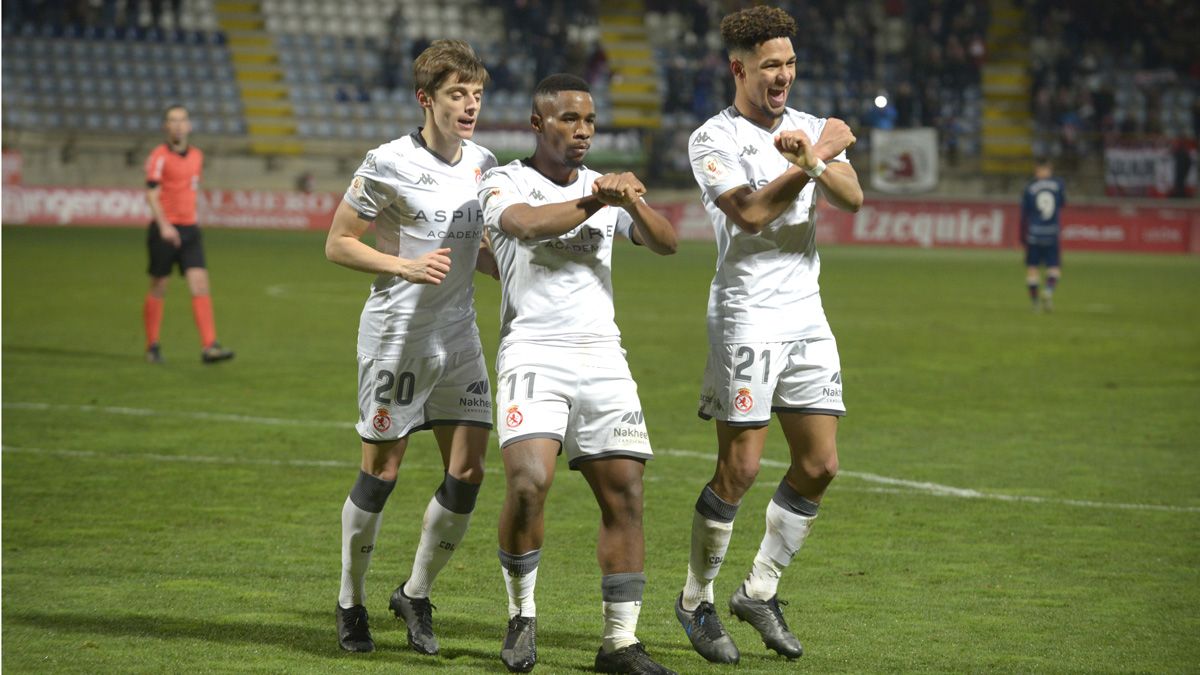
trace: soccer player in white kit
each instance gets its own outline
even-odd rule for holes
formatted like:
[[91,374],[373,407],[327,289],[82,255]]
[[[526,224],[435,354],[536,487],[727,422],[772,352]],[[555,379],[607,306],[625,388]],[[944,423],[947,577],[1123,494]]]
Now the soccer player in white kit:
[[[490,390],[475,319],[472,276],[476,269],[494,274],[494,259],[481,248],[483,221],[476,189],[483,173],[496,165],[494,154],[471,141],[480,109],[488,72],[465,41],[436,40],[413,63],[417,101],[424,110],[424,127],[369,152],[357,171],[334,217],[326,244],[326,256],[335,263],[376,275],[361,316],[358,338],[358,432],[362,441],[362,467],[342,511],[342,574],[336,617],[340,645],[348,651],[367,652],[374,650],[365,605],[365,577],[380,526],[382,508],[395,485],[410,433],[431,428],[440,449],[445,474],[426,510],[410,577],[393,592],[389,607],[406,622],[408,645],[421,654],[437,654],[439,647],[433,629],[429,589],[465,534],[483,477],[485,454],[491,426]],[[359,239],[373,221],[377,232],[374,248]]]
[[497,362],[497,425],[506,474],[506,493],[499,524],[499,556],[509,598],[509,625],[500,657],[511,672],[529,672],[536,664],[536,613],[534,590],[544,533],[543,507],[554,476],[557,454],[566,453],[569,467],[584,474],[602,512],[596,555],[602,572],[604,639],[594,665],[598,672],[670,673],[648,656],[634,634],[646,579],[643,573],[642,482],[645,462],[652,453],[635,384],[632,380],[613,315],[611,260],[614,239],[620,235],[663,256],[675,252],[677,236],[670,222],[644,202],[644,185],[631,173],[602,175],[582,165],[594,132],[596,114],[586,81],[562,73],[545,78],[534,91],[531,124],[538,141],[533,156],[489,171],[480,186],[479,198],[500,273],[502,291],[501,340]]
[[815,244],[815,197],[818,188],[835,207],[857,212],[864,197],[844,152],[856,139],[841,120],[817,118],[785,106],[795,74],[794,20],[781,9],[759,6],[725,16],[720,27],[735,81],[735,104],[706,121],[689,139],[689,157],[718,243],[717,268],[711,285],[708,312],[709,353],[700,399],[700,417],[715,419],[718,444],[717,470],[696,501],[687,579],[675,610],[695,650],[711,662],[735,663],[741,655],[715,613],[713,583],[725,557],[738,505],[758,474],[772,412],[779,418],[792,460],[766,511],[766,531],[749,575],[729,599],[731,613],[756,627],[768,647],[791,659],[802,655],[802,647],[785,622],[776,593],[779,578],[807,536],[824,492],[837,471],[836,434],[839,416],[844,415],[839,355],[823,310],[818,285],[820,263]]

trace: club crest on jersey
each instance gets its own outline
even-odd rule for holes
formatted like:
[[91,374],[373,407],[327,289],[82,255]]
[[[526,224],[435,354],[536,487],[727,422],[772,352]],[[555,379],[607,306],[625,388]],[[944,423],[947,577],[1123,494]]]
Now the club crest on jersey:
[[515,429],[521,425],[523,421],[523,415],[519,410],[517,405],[511,405],[506,412],[506,426],[511,429]]
[[477,183],[481,182],[482,178],[482,170],[478,167],[474,167],[474,174],[475,182]]
[[734,407],[739,411],[743,413],[747,413],[753,408],[754,402],[749,389],[747,388],[740,388],[734,399]]
[[363,195],[365,182],[362,176],[355,176],[352,181],[350,186],[351,194],[357,199],[361,199]]
[[703,165],[704,171],[710,183],[714,183],[722,178],[724,174],[724,168],[720,160],[715,154],[711,154],[704,158]]
[[372,425],[375,430],[380,433],[386,433],[392,425],[392,420],[388,411],[387,408],[379,407],[372,421]]

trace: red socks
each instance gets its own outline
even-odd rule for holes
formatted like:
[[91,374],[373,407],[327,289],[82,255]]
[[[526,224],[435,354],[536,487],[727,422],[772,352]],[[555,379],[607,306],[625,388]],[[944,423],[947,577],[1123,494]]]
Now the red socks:
[[216,332],[210,295],[192,297],[192,307],[194,319],[201,338],[202,346],[208,349],[216,340]]
[[164,299],[147,294],[144,302],[143,311],[143,318],[146,336],[146,343],[147,349],[151,346],[159,341],[160,330],[163,313]]

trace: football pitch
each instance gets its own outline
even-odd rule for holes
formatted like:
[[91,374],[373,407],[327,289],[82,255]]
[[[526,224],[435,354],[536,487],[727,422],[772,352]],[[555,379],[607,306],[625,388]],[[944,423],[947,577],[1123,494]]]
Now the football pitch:
[[[424,508],[442,473],[431,434],[416,435],[387,508],[367,585],[376,653],[352,656],[339,650],[333,626],[340,564],[340,509],[357,472],[354,335],[370,277],[325,262],[322,233],[205,230],[218,330],[235,361],[204,367],[183,279],[174,279],[165,308],[162,366],[145,364],[140,313],[147,280],[141,229],[3,228],[2,666],[8,672],[504,672],[498,656],[507,617],[495,533],[504,477],[494,439],[472,529],[432,591],[442,656],[424,658],[407,649],[403,626],[386,611],[388,594],[407,576]],[[743,655],[737,672],[1198,672],[1200,657],[1200,257],[1068,253],[1054,314],[1030,312],[1019,253],[832,247],[823,250],[822,297],[841,348],[847,415],[839,433],[841,467],[814,530],[779,586],[786,616],[807,653],[794,663],[767,652],[750,626],[724,619]],[[685,577],[692,508],[714,465],[713,430],[694,415],[706,347],[704,316],[715,246],[696,241],[667,259],[619,242],[614,257],[617,316],[657,457],[648,465],[646,490],[647,584],[638,633],[652,655],[680,673],[731,672],[694,654],[671,609]],[[593,552],[599,512],[584,481],[559,459],[538,583],[540,673],[589,670],[601,637],[600,582]],[[776,426],[758,482],[744,501],[716,593],[718,611],[747,572],[763,530],[763,514],[788,455]],[[499,290],[493,280],[477,277],[477,308],[489,366],[496,352]]]

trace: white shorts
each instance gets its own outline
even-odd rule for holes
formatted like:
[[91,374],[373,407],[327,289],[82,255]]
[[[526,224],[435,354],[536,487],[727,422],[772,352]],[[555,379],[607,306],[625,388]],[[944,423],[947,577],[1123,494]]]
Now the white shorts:
[[445,425],[461,425],[491,428],[492,411],[487,372],[481,348],[477,347],[453,353],[391,359],[372,359],[359,357],[358,387],[359,417],[356,428],[362,440],[373,443],[395,441],[419,430]]
[[559,441],[571,469],[578,469],[581,462],[604,457],[626,457],[649,459],[653,456],[635,384],[631,376],[623,350],[617,344],[591,347],[557,347],[528,343],[512,343],[502,347],[497,359],[497,427],[501,448],[523,440],[546,438]]
[[761,426],[768,423],[772,412],[793,412],[841,416],[845,414],[839,356],[835,340],[830,338],[785,342],[710,345],[700,398],[698,415],[705,419],[715,418],[734,426]]

